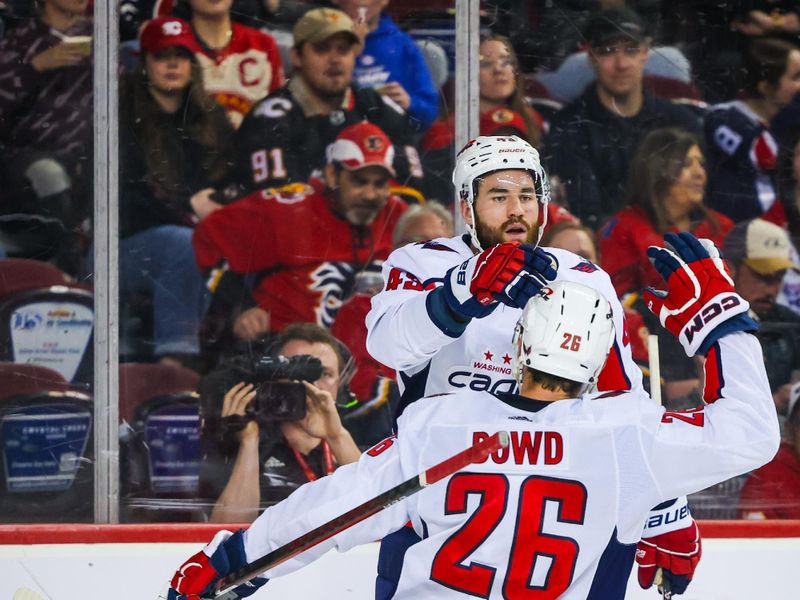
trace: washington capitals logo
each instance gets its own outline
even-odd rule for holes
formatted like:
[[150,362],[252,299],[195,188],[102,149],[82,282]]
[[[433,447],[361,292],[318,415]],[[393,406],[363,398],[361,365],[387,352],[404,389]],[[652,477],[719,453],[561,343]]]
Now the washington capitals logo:
[[421,244],[423,249],[427,249],[440,251],[444,251],[455,252],[455,250],[443,244],[433,241],[428,241],[424,242],[417,242]]
[[584,260],[579,263],[570,269],[586,273],[593,273],[599,268],[591,262],[587,260]]

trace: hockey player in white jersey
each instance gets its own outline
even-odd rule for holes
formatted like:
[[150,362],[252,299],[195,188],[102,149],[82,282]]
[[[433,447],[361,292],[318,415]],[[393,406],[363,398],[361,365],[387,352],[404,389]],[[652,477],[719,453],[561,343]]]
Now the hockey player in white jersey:
[[[516,327],[513,363],[521,394],[466,390],[424,398],[408,407],[399,420],[398,434],[364,453],[359,461],[302,487],[284,501],[266,510],[245,532],[219,532],[209,545],[181,565],[171,583],[170,600],[189,600],[209,596],[219,578],[285,544],[474,442],[498,431],[508,431],[512,443],[485,460],[434,484],[264,573],[259,583],[302,567],[335,546],[340,552],[380,537],[410,521],[422,540],[407,551],[395,598],[516,598],[612,600],[623,597],[631,565],[617,560],[623,544],[636,544],[650,507],[666,499],[693,492],[766,463],[775,455],[781,436],[758,341],[750,332],[756,325],[746,314],[747,304],[735,291],[714,248],[686,234],[668,234],[671,249],[650,248],[658,269],[669,281],[669,293],[649,293],[650,305],[668,329],[677,335],[689,354],[706,354],[706,406],[686,412],[668,412],[640,390],[613,393],[611,398],[584,393],[595,383],[615,338],[611,304],[595,290],[569,280],[552,283],[527,304]],[[248,595],[256,588],[241,588]]]
[[[615,333],[611,354],[592,389],[594,393],[641,390],[642,372],[633,361],[622,308],[607,273],[584,258],[562,249],[536,247],[546,225],[547,205],[550,199],[548,180],[536,150],[517,136],[481,136],[468,143],[459,153],[452,176],[468,234],[407,245],[393,252],[383,264],[384,289],[372,299],[372,309],[367,318],[367,348],[374,358],[397,371],[402,395],[398,413],[421,396],[460,390],[511,392],[517,388],[511,369],[512,354],[511,333],[525,302],[550,280],[578,282],[598,290],[611,304]],[[644,532],[642,548],[656,555],[647,561],[662,569],[672,590],[680,594],[689,583],[701,554],[699,530],[690,515],[686,498],[655,507]],[[376,585],[376,600],[391,599],[399,576],[404,549],[418,540],[409,528],[382,541]],[[643,587],[651,586],[657,568],[641,567],[640,580]]]

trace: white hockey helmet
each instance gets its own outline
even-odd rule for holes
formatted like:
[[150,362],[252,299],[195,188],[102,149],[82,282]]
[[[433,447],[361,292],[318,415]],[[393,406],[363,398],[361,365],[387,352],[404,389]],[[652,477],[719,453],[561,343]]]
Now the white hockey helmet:
[[614,327],[611,307],[608,301],[593,288],[572,281],[557,281],[543,288],[541,293],[528,301],[517,324],[514,337],[516,351],[515,376],[522,385],[522,366],[584,384],[582,392],[597,382],[597,378],[607,359],[614,337]]
[[547,206],[550,200],[550,188],[547,176],[540,162],[538,151],[527,142],[518,136],[480,136],[467,143],[457,155],[453,176],[453,182],[458,198],[468,203],[473,225],[466,225],[474,246],[480,250],[484,250],[477,236],[474,208],[476,180],[485,175],[495,171],[511,169],[521,169],[530,172],[533,179],[539,204],[541,224],[539,231],[540,240],[547,222]]

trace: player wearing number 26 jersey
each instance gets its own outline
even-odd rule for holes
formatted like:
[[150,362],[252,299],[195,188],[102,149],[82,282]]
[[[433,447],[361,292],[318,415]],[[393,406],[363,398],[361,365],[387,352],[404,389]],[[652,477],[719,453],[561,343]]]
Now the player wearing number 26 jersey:
[[[639,390],[598,397],[583,393],[600,372],[615,337],[610,305],[596,290],[565,280],[547,286],[527,304],[516,326],[513,368],[520,394],[463,391],[424,398],[408,407],[400,418],[397,438],[388,438],[330,476],[307,485],[261,515],[242,536],[217,536],[212,544],[186,562],[173,579],[173,599],[182,600],[223,574],[201,565],[220,564],[219,555],[243,553],[249,563],[498,430],[510,433],[509,446],[342,532],[264,574],[268,578],[296,570],[334,546],[342,551],[388,534],[409,521],[422,540],[406,552],[395,598],[555,598],[603,600],[622,598],[630,570],[616,567],[620,544],[637,542],[651,506],[700,489],[768,462],[778,449],[779,427],[757,339],[748,333],[754,323],[738,311],[748,304],[732,290],[700,272],[713,261],[699,259],[692,270],[702,286],[695,297],[687,293],[681,272],[671,278],[667,297],[654,297],[651,306],[665,317],[666,327],[681,338],[689,350],[706,353],[706,406],[689,412],[668,412]],[[707,314],[716,302],[727,307],[699,328],[693,318]],[[685,267],[686,253],[674,262]]]
[[[468,235],[406,246],[393,252],[383,266],[384,290],[375,297],[367,319],[369,352],[380,362],[397,370],[403,393],[399,411],[421,396],[460,390],[488,391],[494,393],[516,391],[516,382],[511,372],[513,352],[510,333],[527,300],[549,280],[579,282],[596,290],[610,303],[615,335],[608,361],[592,385],[594,394],[612,391],[641,391],[641,371],[633,361],[622,309],[607,274],[590,262],[564,250],[534,248],[546,224],[549,185],[535,148],[515,136],[480,136],[466,145],[458,155],[453,177]],[[659,566],[681,580],[671,581],[674,589],[685,589],[699,560],[700,542],[684,497],[673,504],[655,509],[642,538],[672,536],[667,542],[659,538],[657,546],[692,558],[682,565],[668,564],[671,554],[659,555]],[[402,551],[416,540],[410,532],[402,532],[384,540],[378,565],[377,599],[391,599],[398,580]],[[642,579],[642,585],[647,588],[652,582]],[[565,337],[561,343],[572,345]]]

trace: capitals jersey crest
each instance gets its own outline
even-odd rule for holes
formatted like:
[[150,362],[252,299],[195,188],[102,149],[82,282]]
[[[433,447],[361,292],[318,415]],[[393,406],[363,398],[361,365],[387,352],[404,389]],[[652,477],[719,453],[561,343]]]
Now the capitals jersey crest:
[[570,269],[586,273],[592,273],[598,270],[597,266],[590,261],[586,260],[581,261]]

